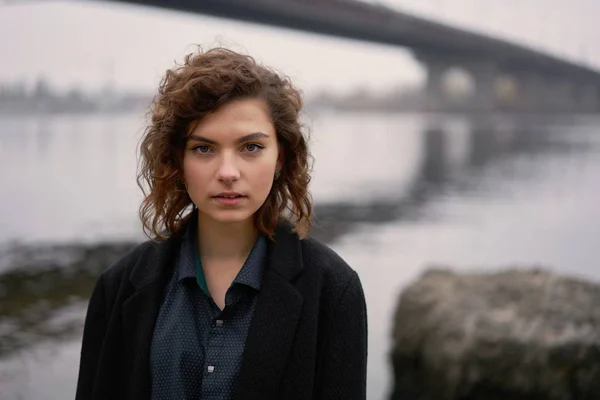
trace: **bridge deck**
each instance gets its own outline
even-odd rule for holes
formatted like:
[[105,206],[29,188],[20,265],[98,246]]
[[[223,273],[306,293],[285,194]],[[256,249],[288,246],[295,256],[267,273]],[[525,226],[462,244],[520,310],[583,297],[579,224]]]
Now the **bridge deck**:
[[600,83],[600,72],[588,67],[525,47],[478,33],[474,33],[403,13],[383,6],[364,3],[354,0],[107,0],[115,2],[143,5],[241,20],[353,39],[411,48],[415,53],[435,56],[492,60],[512,70],[541,71],[551,74],[566,76]]

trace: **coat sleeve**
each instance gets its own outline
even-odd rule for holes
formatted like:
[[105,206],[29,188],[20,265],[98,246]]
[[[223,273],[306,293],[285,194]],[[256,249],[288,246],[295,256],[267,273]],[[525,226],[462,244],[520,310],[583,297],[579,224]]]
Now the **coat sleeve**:
[[76,393],[76,400],[88,400],[92,399],[98,363],[104,337],[108,320],[103,277],[101,276],[96,283],[89,302],[84,326],[78,379]]
[[365,298],[359,276],[355,273],[348,283],[334,312],[330,322],[326,340],[323,350],[317,397],[317,399],[329,399],[362,400],[366,399],[367,336],[367,315]]

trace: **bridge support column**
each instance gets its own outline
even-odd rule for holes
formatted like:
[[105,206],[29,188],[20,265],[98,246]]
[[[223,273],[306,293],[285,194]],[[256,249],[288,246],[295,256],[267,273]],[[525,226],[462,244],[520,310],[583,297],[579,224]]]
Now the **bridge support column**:
[[425,111],[434,112],[442,111],[445,109],[446,97],[443,85],[443,77],[449,65],[438,60],[428,60],[424,62],[427,73],[427,78],[424,93],[424,105]]
[[547,89],[543,77],[538,74],[531,72],[512,72],[517,81],[517,94],[516,107],[519,111],[526,112],[542,112],[546,111],[550,108],[549,99],[553,96]]
[[[459,57],[425,54],[417,54],[417,57],[427,70],[427,79],[424,92],[424,108],[428,111],[460,110],[467,111],[493,111],[497,108],[496,83],[499,71],[499,67],[495,61],[491,60],[475,59],[467,57]],[[457,67],[463,69],[470,74],[475,86],[474,91],[470,98],[463,100],[451,99],[446,95],[444,85],[444,73],[452,67]]]
[[498,69],[497,64],[492,61],[482,61],[474,60],[471,62],[463,63],[463,67],[471,74],[475,84],[475,90],[469,102],[469,108],[474,111],[492,111],[496,109],[496,83],[498,75]]

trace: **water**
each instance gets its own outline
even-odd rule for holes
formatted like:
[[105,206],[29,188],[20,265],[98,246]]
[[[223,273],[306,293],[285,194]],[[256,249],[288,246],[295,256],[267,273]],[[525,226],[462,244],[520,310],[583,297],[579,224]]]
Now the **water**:
[[[314,234],[327,242],[359,272],[368,302],[369,327],[368,399],[385,399],[390,389],[390,373],[388,354],[392,315],[399,292],[429,266],[446,266],[458,270],[492,270],[509,266],[538,266],[600,282],[595,256],[600,240],[600,119],[591,117],[529,118],[490,117],[477,120],[456,116],[324,113],[314,114],[309,121],[316,163],[312,187],[320,223]],[[137,115],[6,118],[0,119],[0,227],[0,399],[48,400],[74,397],[82,323],[90,287],[114,245],[97,249],[99,242],[128,242],[142,239],[136,213],[140,195],[135,183],[137,143],[143,130],[143,117]],[[96,259],[93,266],[76,260]]]

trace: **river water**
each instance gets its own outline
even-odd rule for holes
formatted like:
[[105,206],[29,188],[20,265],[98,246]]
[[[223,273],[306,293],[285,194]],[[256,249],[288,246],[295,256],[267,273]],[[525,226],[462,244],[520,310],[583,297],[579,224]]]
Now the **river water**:
[[[494,270],[507,267],[541,267],[600,282],[597,258],[600,234],[600,118],[588,116],[483,117],[327,112],[312,113],[307,119],[316,162],[312,187],[319,225],[313,233],[334,248],[359,273],[365,290],[369,316],[369,350],[368,387],[369,399],[386,399],[390,389],[389,340],[395,303],[401,290],[430,266],[441,266],[459,270]],[[140,195],[135,182],[137,145],[145,121],[142,114],[18,117],[0,117],[0,344],[0,399],[47,400],[74,398],[81,330],[91,283],[106,264],[100,261],[142,239],[136,213]]]

